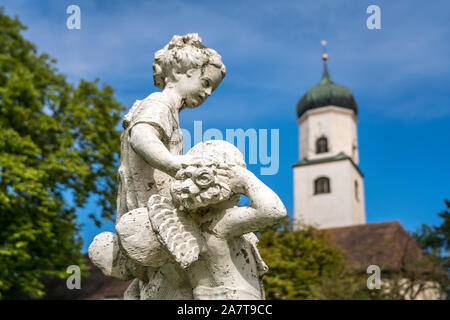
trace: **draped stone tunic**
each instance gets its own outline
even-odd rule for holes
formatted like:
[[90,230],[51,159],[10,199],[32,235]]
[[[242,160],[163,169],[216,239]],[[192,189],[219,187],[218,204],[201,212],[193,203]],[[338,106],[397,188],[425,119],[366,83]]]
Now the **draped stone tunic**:
[[182,155],[182,134],[179,123],[179,117],[178,112],[174,111],[165,103],[161,100],[161,93],[157,92],[152,94],[145,99],[136,101],[123,121],[124,131],[121,137],[120,160],[120,165],[118,173],[118,179],[119,187],[117,201],[117,214],[116,221],[118,221],[123,214],[134,209],[146,207],[146,204],[150,196],[154,194],[159,194],[170,197],[169,191],[172,177],[161,171],[152,167],[138,154],[133,149],[130,143],[131,131],[136,124],[145,123],[153,126],[160,134],[161,140],[165,147],[174,155]]

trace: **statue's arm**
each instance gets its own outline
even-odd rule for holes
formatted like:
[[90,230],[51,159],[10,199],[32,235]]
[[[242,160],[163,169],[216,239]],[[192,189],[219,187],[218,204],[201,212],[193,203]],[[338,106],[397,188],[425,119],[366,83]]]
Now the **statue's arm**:
[[130,142],[132,149],[145,160],[149,165],[174,177],[176,173],[181,167],[180,156],[172,155],[161,141],[161,134],[155,127],[150,124],[144,123],[138,123],[131,129]]
[[243,168],[236,168],[239,172],[236,178],[240,181],[237,184],[242,193],[247,196],[251,203],[251,207],[236,207],[228,209],[213,222],[213,232],[223,237],[232,237],[237,236],[251,232],[255,232],[278,223],[288,215],[283,204],[275,192],[268,187],[251,172]]

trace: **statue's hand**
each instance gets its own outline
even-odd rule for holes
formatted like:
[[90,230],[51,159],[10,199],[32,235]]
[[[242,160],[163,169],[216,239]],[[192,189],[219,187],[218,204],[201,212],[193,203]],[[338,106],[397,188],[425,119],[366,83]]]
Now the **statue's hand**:
[[176,178],[181,169],[183,169],[196,162],[198,162],[198,160],[194,157],[187,155],[174,155],[172,159],[173,169],[170,174],[172,176]]
[[175,161],[177,169],[175,173],[174,177],[178,179],[182,179],[184,178],[178,175],[183,172],[188,171],[188,172],[192,171],[196,168],[201,167],[208,165],[215,164],[215,163],[214,159],[206,157],[193,156],[189,155],[178,155],[176,156],[175,157]]
[[230,176],[229,185],[233,193],[242,194],[246,194],[247,187],[248,183],[248,177],[250,172],[247,169],[240,166],[231,166],[229,172],[230,172]]
[[197,167],[201,166],[208,165],[215,163],[214,159],[208,157],[204,157],[188,155],[182,155],[180,156],[176,156],[178,162],[180,166],[180,170],[182,168],[186,168],[189,166],[193,166]]
[[233,193],[241,194],[245,193],[249,178],[249,172],[247,169],[237,165],[219,162],[215,159],[206,157],[190,156],[185,155],[180,158],[182,169],[179,170],[175,176],[176,179],[183,180],[189,178],[198,179],[199,168],[204,168],[209,167],[211,171],[209,175],[213,175],[212,179],[214,180],[214,176],[219,175],[225,178],[228,182],[230,188]]

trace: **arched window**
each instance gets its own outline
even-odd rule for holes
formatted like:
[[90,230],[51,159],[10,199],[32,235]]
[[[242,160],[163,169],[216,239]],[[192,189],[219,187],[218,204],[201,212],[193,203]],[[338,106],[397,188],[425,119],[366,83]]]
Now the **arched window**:
[[319,177],[321,178],[317,178],[314,183],[314,190],[315,190],[314,194],[330,193],[330,182],[329,178],[323,177]]
[[326,137],[322,137],[318,139],[317,138],[316,145],[316,152],[317,154],[321,153],[325,153],[328,152],[328,144],[327,139]]
[[355,198],[358,202],[359,200],[359,194],[358,196],[359,192],[358,187],[358,183],[355,179],[354,183],[355,191]]

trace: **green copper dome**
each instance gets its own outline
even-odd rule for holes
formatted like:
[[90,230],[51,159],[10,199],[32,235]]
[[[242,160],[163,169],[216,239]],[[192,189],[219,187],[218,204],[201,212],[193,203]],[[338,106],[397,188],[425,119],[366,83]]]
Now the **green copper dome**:
[[321,81],[317,85],[313,87],[301,98],[297,104],[297,114],[299,119],[306,111],[313,109],[332,105],[353,110],[357,115],[358,111],[358,106],[350,90],[346,87],[335,84],[330,78],[327,68],[326,63],[324,63],[324,69]]

